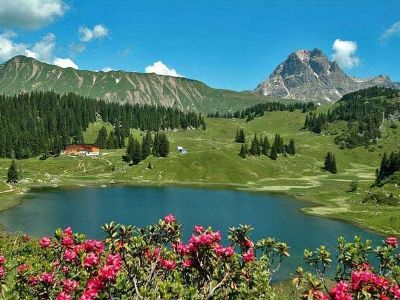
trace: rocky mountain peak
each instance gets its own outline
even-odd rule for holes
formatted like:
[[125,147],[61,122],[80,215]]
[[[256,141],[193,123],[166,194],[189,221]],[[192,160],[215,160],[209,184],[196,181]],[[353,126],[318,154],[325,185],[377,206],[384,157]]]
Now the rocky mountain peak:
[[330,61],[326,55],[318,48],[311,50],[299,50],[290,54],[284,62],[279,64],[267,80],[259,84],[255,90],[255,92],[263,95],[280,97],[292,99],[307,100],[326,102],[337,101],[346,93],[354,91],[363,88],[376,85],[389,87],[393,87],[396,85],[386,76],[381,75],[377,77],[366,79],[359,79],[348,76],[339,66],[335,61]]

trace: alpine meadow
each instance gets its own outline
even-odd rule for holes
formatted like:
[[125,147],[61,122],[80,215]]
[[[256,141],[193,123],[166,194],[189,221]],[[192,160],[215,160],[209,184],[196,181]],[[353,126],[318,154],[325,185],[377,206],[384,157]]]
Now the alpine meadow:
[[54,299],[58,300],[135,299],[303,299],[311,300],[400,299],[400,130],[399,23],[397,1],[335,1],[294,3],[290,1],[254,1],[243,3],[204,1],[130,1],[90,3],[62,0],[0,0],[0,299]]

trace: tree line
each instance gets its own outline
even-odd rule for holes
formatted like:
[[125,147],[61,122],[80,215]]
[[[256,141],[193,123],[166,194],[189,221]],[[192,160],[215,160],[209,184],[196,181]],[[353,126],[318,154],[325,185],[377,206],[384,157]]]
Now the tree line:
[[381,132],[380,128],[385,118],[387,118],[398,113],[400,109],[400,102],[392,99],[395,95],[399,95],[397,90],[395,90],[375,87],[354,92],[344,96],[335,106],[334,108],[326,113],[317,113],[313,110],[306,116],[304,128],[318,134],[321,133],[325,124],[339,121],[345,121],[347,125],[346,131],[336,136],[335,143],[347,148],[353,148],[362,145],[367,145],[377,141],[381,136]]
[[381,167],[376,170],[376,183],[379,184],[385,179],[391,176],[396,172],[400,171],[400,152],[391,152],[388,157],[387,152],[385,152],[382,158],[380,166]]
[[246,138],[243,129],[239,129],[236,134],[235,141],[237,143],[241,143],[242,145],[239,154],[242,158],[246,158],[248,156],[261,156],[261,155],[269,157],[274,160],[276,160],[279,154],[287,155],[285,154],[296,155],[296,149],[294,139],[290,139],[288,144],[285,144],[282,137],[277,133],[271,146],[267,136],[257,138],[257,134],[255,134],[249,146],[246,141]]
[[153,137],[150,131],[147,131],[146,135],[144,135],[141,142],[131,136],[129,138],[125,156],[124,155],[123,160],[133,165],[137,165],[143,160],[144,160],[151,155],[155,157],[167,157],[169,153],[170,149],[168,138],[164,132],[156,132]]
[[306,112],[315,109],[315,103],[311,102],[306,103],[298,101],[298,102],[285,103],[281,102],[270,102],[260,103],[240,111],[232,112],[228,112],[222,115],[220,112],[210,113],[207,117],[214,118],[235,118],[246,119],[246,121],[250,121],[257,117],[261,117],[265,115],[266,112],[281,111],[289,111],[302,110],[302,112]]
[[155,131],[172,129],[205,128],[205,121],[202,115],[191,112],[185,113],[176,109],[144,105],[138,105],[111,103],[100,100],[87,98],[70,93],[61,95],[53,92],[34,92],[10,96],[0,96],[0,157],[21,159],[43,155],[58,155],[67,144],[84,142],[83,132],[87,129],[90,123],[95,122],[98,117],[115,126],[112,134],[108,135],[104,145],[104,132],[102,132],[101,139],[102,145],[111,148],[124,148],[124,138],[129,136],[129,128]]

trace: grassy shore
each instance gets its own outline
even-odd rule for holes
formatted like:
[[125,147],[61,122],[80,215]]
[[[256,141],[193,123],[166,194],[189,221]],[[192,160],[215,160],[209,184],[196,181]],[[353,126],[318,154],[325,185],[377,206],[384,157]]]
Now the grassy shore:
[[[384,151],[391,151],[397,148],[400,129],[384,128],[383,137],[377,145],[349,150],[340,150],[329,135],[317,135],[301,129],[304,123],[305,114],[298,112],[273,112],[247,123],[243,120],[207,119],[207,130],[194,130],[169,132],[168,137],[171,144],[171,155],[167,158],[158,158],[150,157],[137,166],[129,166],[121,160],[124,150],[102,150],[101,156],[96,158],[78,158],[62,156],[41,161],[37,158],[17,161],[23,178],[20,184],[12,186],[5,184],[6,175],[10,160],[4,159],[0,160],[0,211],[17,205],[26,192],[33,188],[51,186],[65,187],[120,184],[133,185],[180,185],[202,187],[232,188],[260,192],[283,192],[295,198],[313,202],[316,206],[303,210],[309,214],[345,220],[381,233],[400,235],[400,207],[362,202],[370,192],[374,192],[377,188],[373,188],[375,169],[379,166],[381,157]],[[267,135],[271,143],[276,132],[287,142],[294,137],[297,152],[295,156],[280,157],[275,161],[265,157],[250,157],[243,159],[238,156],[240,145],[233,141],[238,128],[244,128],[248,142],[256,132],[258,137]],[[329,150],[335,153],[338,166],[338,174],[334,175],[321,169],[325,155]],[[94,142],[98,131],[104,124],[99,122],[91,125],[85,134],[85,142]],[[355,180],[359,181],[359,189],[355,192],[349,192],[350,183]],[[188,153],[184,155],[176,153],[176,146],[182,146],[188,149]],[[142,133],[135,130],[131,132],[139,139]],[[391,186],[391,193],[399,194],[399,190]],[[150,161],[154,169],[148,170],[147,166]]]

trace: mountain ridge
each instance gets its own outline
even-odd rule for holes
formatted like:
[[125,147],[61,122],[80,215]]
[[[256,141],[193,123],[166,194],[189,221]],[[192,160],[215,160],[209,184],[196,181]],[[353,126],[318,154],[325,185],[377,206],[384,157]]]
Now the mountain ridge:
[[389,77],[385,75],[369,78],[363,78],[351,77],[344,72],[335,61],[330,61],[324,53],[319,49],[316,48],[312,50],[298,50],[290,54],[285,61],[279,64],[267,79],[259,84],[254,91],[255,93],[267,96],[271,96],[301,100],[311,100],[323,102],[333,102],[337,101],[345,94],[361,89],[373,86],[381,86],[395,88],[399,85],[391,81]]
[[240,109],[262,102],[271,101],[271,97],[260,96],[250,92],[236,92],[227,90],[211,88],[201,81],[179,77],[159,75],[152,73],[146,73],[119,71],[111,71],[107,72],[101,71],[78,70],[71,68],[64,68],[41,62],[33,58],[19,55],[0,65],[0,92],[6,95],[13,95],[23,92],[52,90],[58,93],[64,93],[73,92],[83,96],[115,102],[137,104],[158,105],[177,108],[186,111],[193,111],[207,113],[218,111],[226,111]]

